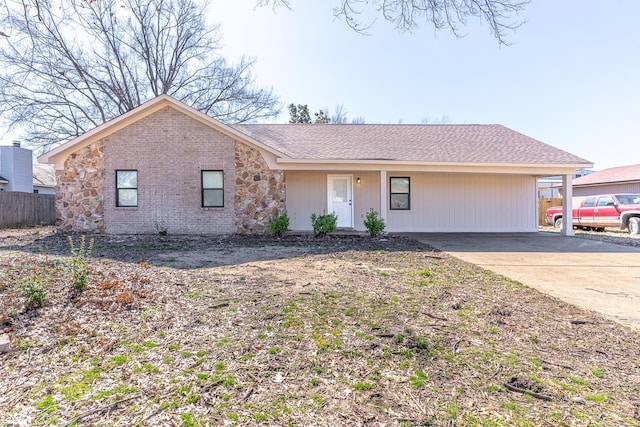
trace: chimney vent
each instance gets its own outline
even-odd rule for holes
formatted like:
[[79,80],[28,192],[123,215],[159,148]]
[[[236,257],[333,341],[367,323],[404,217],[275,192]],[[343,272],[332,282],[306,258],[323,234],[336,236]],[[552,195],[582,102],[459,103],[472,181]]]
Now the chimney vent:
[[19,147],[21,146],[21,142],[18,140],[14,140],[13,142],[13,146],[15,147]]

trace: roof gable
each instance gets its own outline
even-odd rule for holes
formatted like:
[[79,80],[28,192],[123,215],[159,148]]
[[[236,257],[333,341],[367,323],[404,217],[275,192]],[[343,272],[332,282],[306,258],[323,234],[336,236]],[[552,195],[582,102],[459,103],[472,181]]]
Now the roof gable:
[[194,109],[167,95],[161,95],[132,110],[105,123],[37,157],[40,163],[56,163],[56,169],[62,169],[64,161],[68,155],[92,143],[116,132],[164,108],[169,107],[181,112],[186,115],[237,140],[239,140],[278,156],[283,154],[278,151],[241,133],[232,127],[206,115],[198,110]]

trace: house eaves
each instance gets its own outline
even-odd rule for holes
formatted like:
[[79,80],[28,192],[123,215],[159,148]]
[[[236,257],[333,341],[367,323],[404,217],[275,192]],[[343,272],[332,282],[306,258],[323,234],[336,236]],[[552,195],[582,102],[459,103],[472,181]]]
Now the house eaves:
[[278,169],[287,170],[348,170],[375,171],[379,170],[394,171],[437,172],[482,173],[524,174],[537,176],[572,175],[578,167],[582,167],[584,163],[566,164],[536,164],[514,163],[486,163],[464,162],[428,162],[399,160],[377,159],[370,160],[366,159],[349,160],[339,159],[328,159],[324,160],[312,159],[277,158]]
[[10,182],[5,178],[1,176],[0,177],[0,183],[7,184]]

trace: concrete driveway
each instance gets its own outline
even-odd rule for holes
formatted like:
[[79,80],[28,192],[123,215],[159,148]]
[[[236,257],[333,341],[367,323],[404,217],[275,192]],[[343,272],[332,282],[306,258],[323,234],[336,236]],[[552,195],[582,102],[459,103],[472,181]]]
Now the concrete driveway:
[[480,233],[455,234],[445,233],[422,233],[412,235],[421,241],[461,259],[500,274],[582,308],[599,312],[625,325],[640,329],[640,249],[596,241],[541,232],[535,233],[502,234]]

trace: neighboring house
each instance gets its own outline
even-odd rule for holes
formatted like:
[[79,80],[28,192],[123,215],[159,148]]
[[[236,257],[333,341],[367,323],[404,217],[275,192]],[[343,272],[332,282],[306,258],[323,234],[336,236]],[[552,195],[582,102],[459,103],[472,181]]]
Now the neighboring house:
[[[551,176],[549,177],[543,177],[538,179],[538,198],[542,199],[545,198],[560,198],[561,196],[562,176]],[[595,173],[595,170],[581,168],[577,170],[573,176],[574,180],[573,182],[575,188],[575,179],[584,176]]]
[[53,165],[47,165],[36,163],[33,166],[33,192],[39,194],[46,194],[55,195],[55,169]]
[[31,150],[21,147],[19,142],[15,142],[11,146],[0,146],[0,183],[0,190],[5,191],[33,193],[33,180],[32,171],[33,159]]
[[10,146],[0,146],[0,191],[22,192],[55,195],[55,168],[51,165],[45,165],[38,163],[33,164],[33,157],[32,150],[22,147],[20,143],[16,141]]
[[57,183],[57,212],[59,226],[67,230],[104,232],[118,234],[137,233],[202,234],[265,233],[270,214],[286,211],[291,220],[290,229],[297,231],[311,230],[310,214],[336,211],[340,228],[363,231],[365,214],[372,209],[380,213],[390,232],[537,232],[537,177],[563,175],[569,182],[576,169],[593,166],[590,162],[499,125],[418,125],[258,124],[226,125],[167,96],[162,95],[40,156],[39,162],[55,164]]
[[[623,166],[605,169],[596,173],[581,177],[577,179],[573,180],[573,197],[582,197],[603,194],[619,193],[640,194],[640,164]],[[558,189],[562,195],[562,187],[560,184]]]

